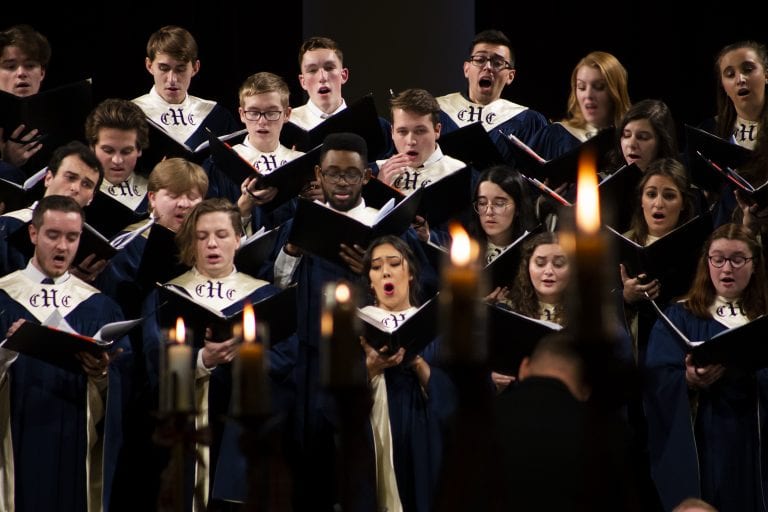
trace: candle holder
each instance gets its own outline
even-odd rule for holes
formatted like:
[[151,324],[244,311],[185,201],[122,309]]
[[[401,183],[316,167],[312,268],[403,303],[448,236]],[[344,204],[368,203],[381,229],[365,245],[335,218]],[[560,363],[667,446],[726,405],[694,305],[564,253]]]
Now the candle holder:
[[331,389],[357,387],[365,386],[367,381],[365,365],[359,340],[361,329],[356,313],[357,297],[352,284],[346,281],[326,283],[324,289],[321,316],[321,338],[319,354],[320,360],[320,382],[322,386]]
[[209,427],[197,428],[195,424],[195,413],[188,411],[170,411],[158,413],[158,423],[153,438],[155,444],[169,450],[169,461],[161,475],[160,486],[157,505],[157,510],[163,512],[181,512],[187,508],[188,496],[193,495],[196,503],[205,503],[205,490],[194,486],[194,482],[187,482],[185,466],[196,459],[196,445],[210,445],[211,436]]
[[[365,365],[365,356],[359,341],[361,331],[357,311],[357,295],[351,283],[344,281],[327,283],[324,289],[323,306],[321,320],[320,377],[321,383],[332,395],[337,406],[338,420],[335,459],[335,472],[340,502],[344,510],[353,510],[358,502],[358,496],[361,490],[358,484],[362,473],[376,467],[373,457],[360,430],[368,420],[372,403],[372,398],[367,383],[367,371]],[[370,475],[374,480],[376,475]]]

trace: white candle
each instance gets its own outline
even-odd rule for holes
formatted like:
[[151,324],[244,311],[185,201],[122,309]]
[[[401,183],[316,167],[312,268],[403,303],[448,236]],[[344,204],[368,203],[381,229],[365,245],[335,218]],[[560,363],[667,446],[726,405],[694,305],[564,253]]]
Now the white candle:
[[175,339],[167,349],[167,364],[168,368],[167,377],[171,410],[184,412],[193,410],[193,402],[192,398],[193,392],[192,348],[186,342],[186,333],[183,318],[178,318],[175,331]]
[[237,358],[234,365],[233,412],[236,416],[251,416],[269,413],[269,385],[267,377],[267,360],[264,353],[266,340],[257,341],[257,327],[254,311],[251,304],[247,304],[243,311],[243,327],[244,339],[239,349]]
[[600,208],[595,155],[586,151],[580,158],[577,186],[575,251],[576,291],[578,295],[578,302],[572,306],[571,317],[575,328],[581,338],[592,340],[602,338],[605,332],[604,322],[607,317],[604,311],[607,305],[605,269],[608,263],[607,243],[600,231]]
[[452,225],[451,230],[452,241],[449,264],[444,267],[442,275],[443,288],[440,297],[442,313],[441,318],[442,327],[446,340],[445,352],[449,360],[456,363],[475,363],[484,360],[486,353],[485,341],[476,326],[479,322],[478,301],[480,290],[479,273],[477,267],[478,246],[459,225]]

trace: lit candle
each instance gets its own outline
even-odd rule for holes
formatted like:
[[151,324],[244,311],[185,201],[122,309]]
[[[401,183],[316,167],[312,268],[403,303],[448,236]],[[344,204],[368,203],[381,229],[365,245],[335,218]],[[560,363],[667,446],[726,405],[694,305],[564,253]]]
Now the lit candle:
[[606,241],[600,231],[600,210],[596,163],[594,152],[586,151],[580,156],[577,186],[576,219],[576,234],[572,251],[575,255],[576,285],[577,300],[572,305],[571,320],[572,318],[576,331],[583,340],[596,340],[604,337],[605,329],[604,322],[607,317],[603,312],[608,303],[605,299],[606,271],[609,265]]
[[453,224],[450,229],[452,239],[449,264],[444,267],[442,278],[443,288],[440,295],[442,314],[442,328],[445,339],[444,351],[449,361],[457,363],[477,363],[485,360],[486,352],[484,337],[478,323],[480,324],[478,302],[480,291],[480,283],[477,259],[479,252],[479,246],[459,224]]
[[325,288],[323,309],[321,315],[320,380],[325,387],[338,388],[352,387],[364,383],[365,379],[364,369],[361,364],[362,358],[357,325],[356,306],[353,299],[352,287],[346,281],[336,283],[328,283]]
[[179,317],[168,347],[166,356],[167,370],[165,381],[167,391],[166,396],[166,410],[184,412],[193,411],[193,382],[192,349],[186,342],[186,332],[183,319]]
[[248,302],[243,311],[243,341],[239,348],[238,354],[234,366],[233,410],[234,416],[254,416],[268,414],[270,406],[269,391],[269,385],[267,377],[267,358],[265,354],[265,345],[266,341],[263,336],[261,340],[257,342],[257,326],[253,306]]

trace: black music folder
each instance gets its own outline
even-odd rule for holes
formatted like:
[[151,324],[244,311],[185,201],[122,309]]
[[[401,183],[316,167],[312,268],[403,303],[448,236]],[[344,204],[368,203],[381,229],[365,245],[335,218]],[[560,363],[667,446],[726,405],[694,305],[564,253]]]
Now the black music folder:
[[750,371],[754,371],[768,367],[768,344],[765,339],[765,334],[768,327],[768,315],[763,315],[741,326],[722,331],[707,340],[691,340],[681,332],[659,307],[654,301],[650,301],[660,319],[680,343],[684,351],[692,354],[693,363],[697,366],[705,366],[715,364],[738,367]]
[[314,179],[314,169],[318,162],[321,147],[317,146],[299,157],[275,169],[268,174],[264,175],[236,152],[227,142],[219,140],[209,132],[210,151],[214,162],[218,169],[232,181],[238,187],[247,178],[253,177],[257,179],[256,187],[260,189],[271,187],[277,188],[278,192],[275,198],[267,204],[260,207],[269,211],[295,197],[303,190],[308,182]]
[[346,268],[346,264],[339,256],[341,243],[351,247],[356,244],[364,248],[377,237],[385,235],[401,235],[409,228],[417,210],[423,188],[419,188],[413,194],[404,197],[396,205],[393,199],[389,204],[394,206],[380,209],[379,216],[372,225],[367,225],[351,217],[345,213],[336,211],[321,203],[300,198],[288,238],[289,242],[314,255],[335,263]]
[[2,178],[0,178],[0,202],[5,203],[4,212],[12,212],[29,206],[35,201],[43,197],[45,189],[44,182],[44,178],[47,172],[47,167],[37,172],[28,178],[21,184]]
[[487,308],[489,351],[489,365],[492,370],[507,375],[517,376],[521,362],[526,357],[530,356],[539,340],[548,334],[558,331],[563,328],[556,323],[535,319],[521,314],[504,307],[488,304]]
[[357,309],[357,316],[362,320],[363,334],[368,344],[380,352],[385,347],[387,347],[386,354],[392,355],[402,347],[406,348],[406,358],[419,354],[438,334],[438,296],[436,295],[425,303],[412,315],[406,319],[398,321],[397,318],[389,318],[385,324],[369,315],[361,309]]
[[[222,341],[233,337],[233,327],[242,321],[245,302],[238,308],[225,314],[197,301],[182,288],[167,284],[156,284],[159,294],[159,317],[161,326],[174,325],[177,318],[182,317],[187,325],[195,333],[200,333],[194,338],[202,340],[206,327],[211,328],[213,334],[212,339],[216,341]],[[269,326],[269,338],[271,343],[276,343],[289,337],[296,331],[296,286],[293,285],[252,304],[257,323],[266,322]]]
[[712,160],[706,157],[699,151],[696,151],[696,156],[705,162],[712,173],[720,182],[721,188],[724,184],[728,184],[740,193],[741,197],[751,205],[756,203],[761,211],[768,205],[768,181],[756,186],[753,185],[750,180],[729,165],[719,165]]
[[13,335],[0,344],[3,349],[12,350],[75,373],[83,373],[81,363],[74,357],[81,352],[87,352],[95,357],[99,358],[103,352],[112,348],[115,340],[122,337],[142,322],[143,318],[119,321],[106,324],[92,337],[66,331],[29,321],[22,323]]
[[647,246],[640,245],[609,226],[606,228],[617,247],[620,264],[623,263],[629,276],[634,277],[640,274],[647,274],[648,280],[659,279],[662,285],[662,292],[666,295],[679,295],[685,293],[690,285],[705,241],[712,231],[712,218],[708,212],[694,218]]
[[483,280],[489,287],[491,291],[497,287],[511,287],[516,276],[520,265],[522,247],[527,240],[544,231],[544,226],[540,224],[530,231],[527,231],[510,244],[504,251],[482,269],[483,276]]
[[263,228],[244,240],[235,255],[234,264],[238,271],[239,271],[258,278],[262,264],[269,259],[274,249],[278,238],[278,234],[282,226],[279,226],[270,230],[266,230]]
[[91,203],[87,206],[84,209],[88,223],[105,237],[110,238],[124,231],[127,227],[149,218],[149,213],[146,211],[136,211],[101,191],[97,191],[94,195]]
[[591,138],[565,153],[550,160],[546,160],[514,136],[504,138],[516,163],[516,167],[527,176],[546,182],[550,188],[555,189],[565,183],[576,183],[580,156],[583,151],[594,151],[597,158],[595,172],[602,167],[602,162],[614,143],[614,129],[604,129]]
[[[210,141],[205,141],[193,148],[182,141],[177,140],[162,127],[153,120],[147,117],[146,119],[149,129],[149,144],[147,148],[143,148],[140,160],[147,173],[151,173],[155,165],[164,159],[178,157],[200,164],[210,155]],[[247,133],[246,128],[217,137],[222,141],[229,141],[233,143],[243,140]]]
[[468,167],[464,167],[426,186],[422,186],[423,193],[416,213],[425,218],[430,225],[435,227],[448,221],[457,216],[463,211],[469,207],[472,201],[472,170]]
[[752,150],[745,148],[704,130],[685,124],[686,142],[686,157],[688,161],[690,178],[692,182],[704,190],[716,193],[721,191],[724,180],[729,179],[716,169],[718,167],[723,170],[727,167],[734,170],[743,167],[751,159],[753,154]]
[[368,94],[350,105],[345,109],[330,117],[312,129],[306,130],[290,122],[285,123],[280,134],[280,143],[287,147],[306,152],[321,144],[329,133],[350,132],[360,135],[367,143],[369,159],[372,159],[383,152],[386,146],[385,135],[381,126],[372,94]]
[[[437,226],[444,223],[461,214],[472,203],[472,168],[464,167],[448,175],[421,188],[421,196],[416,214],[424,217],[431,226]],[[374,178],[369,180],[362,188],[362,194],[367,206],[380,208],[393,198],[398,203],[405,195],[401,191]]]
[[149,290],[157,282],[163,283],[180,275],[186,271],[187,267],[181,264],[179,260],[179,250],[175,240],[175,233],[171,230],[156,223],[151,227],[147,236],[147,240],[137,272],[137,280],[142,289]]
[[92,83],[91,78],[40,91],[35,95],[20,97],[0,90],[0,125],[3,129],[3,136],[7,139],[20,124],[25,124],[25,133],[37,128],[39,141],[51,152],[57,147],[72,140],[83,140],[85,120],[93,107],[92,96]]
[[638,165],[632,164],[623,166],[602,180],[598,186],[601,210],[601,219],[605,219],[602,223],[610,225],[622,232],[627,231],[630,227],[633,210],[632,206],[638,197],[637,188],[642,178],[643,174]]
[[441,134],[438,143],[443,153],[473,166],[479,170],[492,166],[505,163],[504,158],[496,145],[480,122],[476,122],[467,125],[445,134]]

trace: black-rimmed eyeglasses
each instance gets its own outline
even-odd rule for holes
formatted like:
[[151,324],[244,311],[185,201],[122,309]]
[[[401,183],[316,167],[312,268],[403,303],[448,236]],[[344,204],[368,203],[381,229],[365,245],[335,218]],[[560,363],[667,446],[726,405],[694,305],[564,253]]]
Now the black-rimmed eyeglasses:
[[753,259],[753,257],[747,257],[739,255],[735,255],[730,257],[726,257],[721,255],[709,255],[708,259],[711,265],[716,268],[723,268],[726,262],[730,262],[733,269],[737,269],[743,267],[749,261]]
[[479,54],[478,55],[474,55],[468,58],[467,61],[477,67],[484,68],[489,61],[491,65],[491,68],[495,71],[499,71],[512,68],[511,63],[502,58],[497,56],[491,57],[485,55]]
[[245,110],[243,112],[246,119],[250,121],[258,121],[262,116],[268,121],[277,121],[280,117],[283,111],[277,110],[267,111]]

